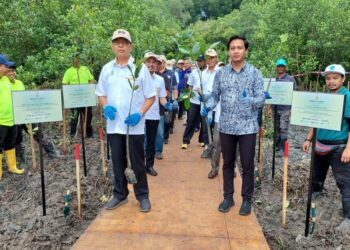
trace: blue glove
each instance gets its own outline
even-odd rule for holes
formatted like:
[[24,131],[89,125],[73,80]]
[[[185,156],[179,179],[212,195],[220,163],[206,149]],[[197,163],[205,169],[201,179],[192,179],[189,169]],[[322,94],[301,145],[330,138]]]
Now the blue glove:
[[199,101],[201,102],[205,102],[209,99],[211,95],[209,94],[206,94],[199,96]]
[[248,96],[250,95],[248,94],[245,89],[243,92],[242,98],[240,100],[240,104],[245,108],[250,108],[251,106],[254,102],[254,98]]
[[169,110],[170,111],[174,110],[173,109],[173,104],[169,102],[168,101],[165,105],[165,109]]
[[211,109],[210,107],[202,107],[200,113],[200,115],[204,117],[208,115],[208,114]]
[[213,112],[209,112],[208,115],[208,123],[210,126],[213,125]]
[[268,93],[270,92],[264,91],[265,97],[265,99],[272,99],[271,95]]
[[124,122],[128,125],[133,127],[134,126],[138,124],[142,117],[141,113],[137,112],[137,113],[132,114],[127,117]]
[[110,105],[106,104],[107,105],[104,105],[103,109],[103,113],[104,117],[107,121],[109,119],[111,120],[115,120],[115,114],[117,111],[118,110],[114,107]]
[[173,110],[178,110],[179,108],[178,101],[176,100],[174,100],[172,104],[173,104]]

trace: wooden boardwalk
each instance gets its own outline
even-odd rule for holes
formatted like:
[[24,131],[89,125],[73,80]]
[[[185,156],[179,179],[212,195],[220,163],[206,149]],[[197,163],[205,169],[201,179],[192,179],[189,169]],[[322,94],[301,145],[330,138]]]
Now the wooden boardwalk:
[[175,130],[164,150],[164,160],[156,160],[155,167],[158,172],[156,177],[148,176],[152,209],[149,213],[139,213],[139,205],[131,189],[128,203],[112,211],[103,210],[74,245],[72,249],[78,250],[97,249],[177,249],[185,250],[190,249],[269,249],[259,224],[254,213],[247,217],[239,216],[238,213],[241,203],[240,191],[241,179],[239,173],[235,179],[235,188],[236,192],[234,197],[236,205],[226,214],[218,212],[217,208],[222,199],[222,181],[221,168],[219,177],[212,180],[207,179],[207,175],[210,169],[210,161],[199,158],[202,150],[197,141],[197,132],[187,150],[180,149],[184,127],[181,122],[177,121]]

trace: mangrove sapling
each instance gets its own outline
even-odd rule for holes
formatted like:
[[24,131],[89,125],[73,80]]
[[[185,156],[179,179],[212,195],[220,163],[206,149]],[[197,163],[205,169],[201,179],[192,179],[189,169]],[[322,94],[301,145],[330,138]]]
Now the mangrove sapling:
[[[131,126],[127,125],[126,142],[127,163],[127,168],[126,168],[124,173],[127,180],[130,184],[136,184],[137,182],[137,180],[134,172],[131,165],[130,153],[130,149],[129,134],[130,127]],[[137,85],[135,85],[136,79],[134,74],[130,66],[128,64],[127,66],[131,73],[132,79],[127,79],[130,86],[132,90],[132,93],[129,108],[128,112],[128,116],[130,116],[131,112],[132,105],[133,99],[134,91],[138,89],[140,87]],[[132,84],[131,82],[132,80]]]

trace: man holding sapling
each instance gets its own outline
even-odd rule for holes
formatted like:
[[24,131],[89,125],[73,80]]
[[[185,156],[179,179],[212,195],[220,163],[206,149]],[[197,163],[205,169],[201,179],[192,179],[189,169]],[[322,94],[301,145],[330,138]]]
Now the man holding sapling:
[[[209,141],[207,128],[204,117],[203,120],[200,115],[200,105],[201,107],[200,97],[198,93],[200,90],[200,79],[207,68],[206,60],[204,55],[200,55],[197,59],[197,64],[198,68],[195,68],[189,76],[187,84],[188,84],[188,88],[196,95],[190,99],[190,106],[188,112],[187,122],[185,130],[183,134],[183,143],[181,146],[182,149],[187,149],[194,134],[195,130],[200,128],[199,141],[204,148],[205,144],[208,149]],[[203,158],[208,158],[207,156]]]
[[166,94],[165,83],[163,77],[155,73],[158,67],[158,63],[161,62],[161,59],[158,60],[157,56],[153,52],[149,52],[144,55],[145,64],[150,72],[152,81],[150,83],[154,87],[156,94],[155,100],[153,104],[150,108],[145,115],[146,120],[145,123],[146,145],[146,172],[152,176],[156,176],[158,174],[154,168],[154,161],[156,150],[156,138],[161,116],[160,111],[161,105],[166,109],[172,109],[172,104],[166,100],[167,92]]
[[[86,66],[81,65],[80,55],[75,55],[72,66],[68,69],[66,71],[63,78],[62,83],[65,84],[82,84],[95,83],[94,77],[90,71]],[[82,112],[85,117],[85,108],[76,108],[71,110],[72,116],[70,123],[70,128],[71,126],[70,133],[71,137],[73,138],[76,132],[76,128],[77,126],[79,113]],[[93,135],[92,118],[92,107],[86,107],[87,121],[86,130],[86,134],[90,139]]]
[[217,209],[221,212],[228,212],[234,204],[233,196],[234,190],[234,171],[237,143],[239,144],[239,149],[242,168],[242,194],[243,201],[239,213],[242,216],[251,214],[251,206],[254,189],[254,162],[256,135],[259,129],[258,120],[258,109],[264,105],[265,97],[263,86],[263,77],[259,70],[245,61],[248,50],[249,44],[245,37],[235,35],[230,38],[227,44],[228,53],[231,60],[231,63],[217,71],[215,76],[212,94],[208,99],[205,106],[201,110],[201,115],[205,116],[221,101],[221,111],[219,123],[219,128],[223,159],[224,199]]
[[[343,118],[341,131],[336,131],[325,129],[317,129],[316,141],[316,152],[314,160],[314,167],[312,187],[312,197],[316,197],[318,193],[322,191],[329,167],[332,166],[332,171],[341,194],[344,219],[337,228],[339,231],[347,233],[350,229],[350,141],[349,137],[350,125],[350,93],[343,85],[345,78],[345,69],[340,64],[333,64],[326,67],[324,74],[327,87],[331,93],[336,94],[345,95],[345,101]],[[303,145],[303,152],[309,152],[312,139],[314,135],[314,129],[310,129]]]
[[[106,209],[113,209],[127,202],[127,197],[129,193],[127,180],[124,172],[128,165],[127,160],[127,146],[129,146],[129,155],[132,169],[138,182],[134,185],[134,191],[136,199],[140,202],[140,212],[148,212],[151,208],[151,204],[149,200],[149,193],[144,158],[144,138],[145,120],[144,115],[154,103],[156,93],[151,83],[151,76],[146,66],[143,65],[140,71],[140,75],[136,80],[134,59],[130,54],[132,50],[132,41],[129,32],[123,29],[118,29],[113,33],[111,46],[116,58],[106,64],[102,69],[97,86],[96,91],[100,104],[103,108],[104,116],[107,121],[107,134],[111,147],[114,176],[113,198],[106,204]],[[127,138],[129,138],[129,145],[127,145]]]

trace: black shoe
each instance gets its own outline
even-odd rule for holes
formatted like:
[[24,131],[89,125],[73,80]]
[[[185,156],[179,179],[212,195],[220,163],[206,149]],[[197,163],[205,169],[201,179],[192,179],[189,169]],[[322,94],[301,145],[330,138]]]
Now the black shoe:
[[163,156],[161,152],[156,152],[155,154],[155,158],[159,160],[163,159]]
[[158,173],[156,171],[153,167],[150,167],[145,171],[152,176],[157,176]]
[[170,134],[173,134],[173,128],[170,128]]
[[218,210],[221,212],[225,213],[229,211],[232,206],[233,208],[234,204],[235,204],[233,199],[229,199],[225,198],[221,203],[219,206]]
[[168,139],[164,139],[164,144],[168,144]]
[[242,216],[246,216],[250,214],[251,212],[251,200],[249,199],[244,199],[240,209],[239,214]]
[[215,170],[211,170],[208,175],[209,180],[210,179],[214,179],[218,174],[218,170],[213,171]]
[[151,209],[151,204],[148,198],[144,199],[143,198],[140,202],[139,200],[140,204],[140,211],[143,212],[149,212]]
[[126,204],[128,200],[127,199],[126,197],[124,200],[120,200],[114,197],[105,205],[105,209],[110,210],[114,209],[121,205]]
[[199,132],[200,129],[199,128],[195,128],[194,132]]

